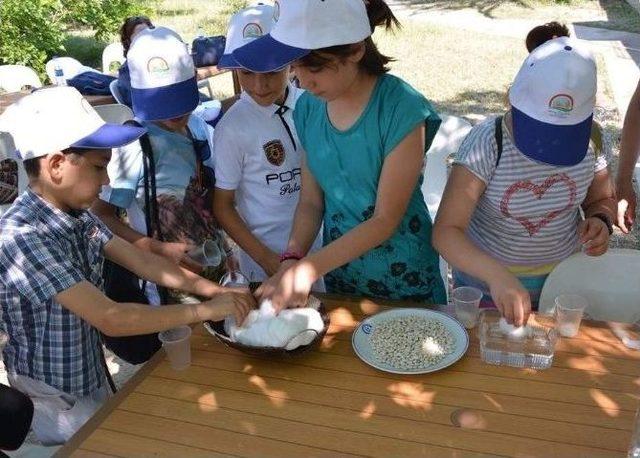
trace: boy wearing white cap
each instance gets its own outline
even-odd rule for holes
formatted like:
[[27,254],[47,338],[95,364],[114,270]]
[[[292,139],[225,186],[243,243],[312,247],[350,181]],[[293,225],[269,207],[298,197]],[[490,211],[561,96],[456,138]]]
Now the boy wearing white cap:
[[[111,185],[104,189],[92,209],[117,235],[138,246],[182,263],[195,271],[202,271],[202,266],[191,260],[185,253],[209,239],[217,240],[219,228],[213,218],[211,206],[214,179],[212,154],[213,130],[200,118],[191,114],[199,102],[196,75],[192,59],[179,35],[164,26],[142,30],[134,38],[127,57],[131,80],[132,107],[136,117],[147,130],[155,164],[155,181],[160,228],[156,228],[154,237],[147,237],[146,209],[144,178],[144,162],[141,144],[137,142],[114,151],[114,157],[108,168]],[[147,294],[152,303],[160,302],[152,285],[148,285]],[[116,214],[118,209],[126,210],[130,226],[121,221]],[[205,275],[215,279],[211,272],[206,270]]]
[[[545,279],[556,264],[582,248],[590,255],[597,256],[606,253],[614,219],[615,201],[605,155],[596,155],[589,143],[597,88],[595,59],[583,43],[564,36],[549,41],[535,49],[524,62],[509,91],[510,109],[501,120],[490,119],[474,127],[461,145],[441,203],[434,231],[434,244],[454,268],[455,286],[470,285],[484,291],[484,306],[497,306],[508,322],[519,326],[526,323],[532,307],[536,310],[538,297]],[[586,219],[581,221],[580,208],[584,211]],[[501,143],[496,132],[504,132]]]
[[[303,91],[288,82],[289,67],[266,73],[255,73],[241,67],[232,56],[232,52],[271,31],[275,9],[271,6],[260,4],[240,11],[231,18],[227,38],[225,51],[217,67],[232,69],[236,72],[243,91],[239,99],[228,111],[217,126],[214,139],[216,183],[214,210],[220,224],[242,249],[239,260],[241,272],[252,282],[263,281],[279,269],[281,255],[285,250],[300,190],[302,158],[304,154],[293,123],[293,109]],[[313,248],[318,248],[322,242],[318,237]]]
[[112,336],[146,334],[208,319],[220,319],[231,313],[244,317],[253,302],[249,295],[227,293],[200,304],[152,308],[139,304],[113,302],[102,293],[102,265],[105,257],[145,278],[210,298],[221,291],[220,287],[160,257],[138,249],[113,234],[87,210],[108,180],[106,169],[111,156],[111,149],[133,142],[144,133],[144,129],[105,123],[79,92],[70,86],[38,90],[10,106],[0,117],[0,131],[9,132],[13,137],[17,156],[22,159],[30,181],[29,187],[0,220],[0,301],[3,331],[10,337],[2,353],[10,384],[31,397],[36,407],[32,427],[40,441],[47,445],[59,444],[67,440],[95,411],[108,395],[99,331]]
[[[445,301],[444,287],[439,274],[438,255],[430,244],[431,223],[420,188],[424,155],[440,125],[440,118],[427,100],[404,81],[387,73],[390,59],[379,52],[371,36],[376,25],[390,27],[398,22],[383,0],[281,0],[276,2],[276,23],[271,33],[234,51],[233,55],[240,65],[256,72],[268,72],[290,63],[305,92],[296,105],[294,120],[300,140],[306,151],[301,173],[302,189],[281,270],[258,291],[264,297],[271,297],[275,308],[304,305],[313,282],[323,276],[328,292],[437,303]],[[322,223],[325,246],[313,254],[308,251]]]

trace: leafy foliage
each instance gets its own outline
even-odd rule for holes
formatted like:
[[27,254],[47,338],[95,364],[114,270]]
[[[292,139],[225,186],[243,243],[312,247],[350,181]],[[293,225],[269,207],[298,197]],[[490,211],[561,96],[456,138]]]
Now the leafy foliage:
[[93,29],[95,32],[95,38],[99,41],[105,41],[114,33],[119,29],[125,18],[135,15],[148,15],[151,10],[149,7],[143,6],[141,1],[137,0],[61,0],[66,14],[64,20],[66,24],[76,27],[83,26]]
[[40,73],[44,72],[44,64],[48,56],[61,52],[63,48],[64,30],[62,3],[58,0],[1,0],[0,6],[0,64],[20,64],[30,66]]
[[65,43],[65,36],[68,30],[82,28],[94,30],[97,41],[106,41],[111,35],[116,33],[126,17],[139,14],[147,14],[152,10],[147,6],[143,6],[142,0],[0,0],[0,64],[20,64],[30,66],[40,73],[44,74],[44,63],[55,54],[66,54]]

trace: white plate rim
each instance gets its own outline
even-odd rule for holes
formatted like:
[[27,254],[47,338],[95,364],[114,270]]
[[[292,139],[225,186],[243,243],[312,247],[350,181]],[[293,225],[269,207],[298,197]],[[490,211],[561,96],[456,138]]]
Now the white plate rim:
[[[435,372],[446,368],[458,362],[466,353],[468,349],[470,340],[467,330],[455,319],[449,315],[441,311],[419,308],[398,308],[396,309],[388,310],[374,314],[361,321],[352,334],[352,348],[360,360],[372,367],[381,371],[395,374],[406,375],[417,375]],[[403,312],[403,316],[409,312],[416,313],[431,318],[435,315],[440,315],[444,317],[446,322],[458,327],[462,332],[464,339],[463,349],[451,361],[444,365],[438,364],[432,367],[412,370],[405,370],[393,369],[380,365],[375,361],[371,361],[364,357],[358,349],[355,340],[358,333],[362,332],[362,327],[373,319],[377,319],[385,315],[393,315],[399,312]]]

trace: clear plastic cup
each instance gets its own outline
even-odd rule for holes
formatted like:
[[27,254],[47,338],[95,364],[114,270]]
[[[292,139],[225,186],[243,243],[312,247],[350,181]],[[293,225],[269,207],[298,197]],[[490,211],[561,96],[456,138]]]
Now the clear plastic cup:
[[250,281],[242,272],[233,270],[235,271],[230,271],[224,274],[222,278],[220,279],[219,284],[224,287],[233,288],[249,288]]
[[452,300],[456,317],[468,330],[476,326],[480,312],[479,305],[483,295],[482,291],[474,287],[463,286],[454,289],[452,293]]
[[191,362],[191,353],[190,338],[192,331],[189,326],[184,325],[179,327],[160,332],[158,336],[166,353],[172,368],[176,370],[183,370],[190,366]]
[[633,430],[631,442],[629,446],[628,453],[628,458],[640,458],[640,407],[636,413]]
[[206,240],[200,245],[189,252],[188,251],[188,256],[200,264],[206,267],[217,267],[222,263],[223,255],[218,244],[212,240]]
[[556,327],[560,335],[564,337],[574,337],[578,332],[584,311],[588,305],[587,300],[582,296],[574,294],[565,294],[557,296],[555,300],[556,308]]

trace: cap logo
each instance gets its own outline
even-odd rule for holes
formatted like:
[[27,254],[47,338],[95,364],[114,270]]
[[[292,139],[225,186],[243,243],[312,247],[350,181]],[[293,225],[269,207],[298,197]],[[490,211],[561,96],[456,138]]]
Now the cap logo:
[[152,75],[159,77],[165,76],[170,70],[168,63],[164,59],[160,57],[153,57],[148,61],[147,66],[147,71]]
[[262,37],[263,33],[262,29],[259,24],[255,23],[249,23],[244,27],[243,32],[243,37],[244,39],[253,38],[257,38]]
[[280,13],[280,5],[278,1],[275,1],[274,6],[274,8],[273,21],[277,23],[279,19]]
[[572,97],[568,95],[564,94],[557,94],[550,99],[549,104],[549,108],[555,111],[559,111],[563,113],[569,113],[573,110],[574,106],[574,102]]

